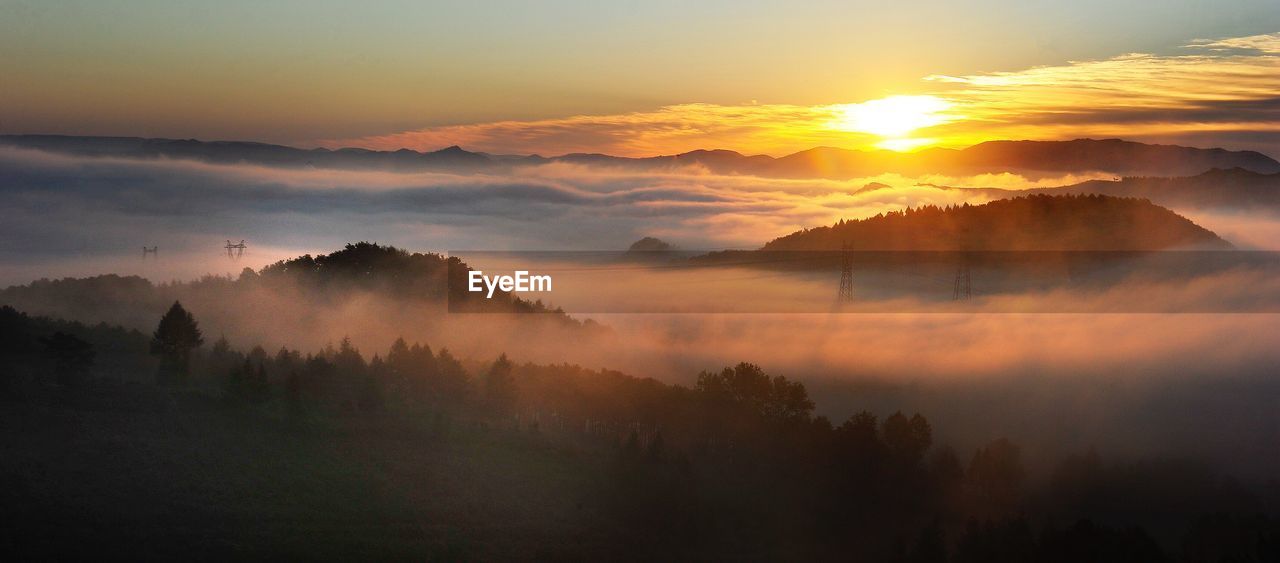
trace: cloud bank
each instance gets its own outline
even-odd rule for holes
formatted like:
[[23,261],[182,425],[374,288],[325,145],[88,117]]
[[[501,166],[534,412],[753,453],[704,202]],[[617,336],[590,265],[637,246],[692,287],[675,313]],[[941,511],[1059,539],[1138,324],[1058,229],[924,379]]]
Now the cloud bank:
[[[918,92],[938,97],[949,105],[937,125],[924,127],[911,136],[945,146],[960,147],[991,139],[1060,139],[1122,136],[1132,139],[1259,150],[1280,156],[1280,32],[1254,36],[1190,42],[1176,55],[1133,53],[1100,60],[1082,61],[1011,71],[958,76],[934,75],[926,77]],[[679,153],[697,149],[724,148],[778,156],[818,146],[872,148],[883,140],[875,135],[849,131],[843,122],[853,104],[841,103],[807,106],[780,104],[723,105],[692,103],[663,106],[653,110],[611,115],[585,115],[526,121],[513,120],[437,127],[356,138],[326,140],[317,144],[330,147],[357,146],[388,150],[403,148],[432,150],[455,144],[483,152],[551,155],[582,152],[637,156]]]
[[[619,250],[642,236],[660,236],[687,248],[756,248],[771,238],[803,228],[923,204],[946,204],[983,201],[981,194],[918,187],[918,183],[1032,186],[1079,180],[1079,176],[1030,180],[1009,173],[975,178],[881,176],[847,181],[767,179],[709,174],[697,168],[665,172],[631,173],[559,163],[519,169],[503,175],[310,170],[290,170],[248,165],[220,165],[183,161],[80,158],[18,149],[0,149],[0,194],[7,202],[0,214],[0,258],[7,266],[2,283],[24,283],[37,276],[98,274],[111,259],[132,272],[141,267],[139,246],[160,245],[164,259],[147,266],[150,275],[161,279],[229,272],[304,253],[328,252],[354,240],[380,241],[418,250]],[[218,258],[225,240],[248,239],[251,252],[242,264]],[[892,188],[857,192],[873,181]]]
[[[965,177],[884,175],[847,180],[781,179],[716,175],[696,167],[663,171],[637,172],[558,163],[518,168],[503,174],[410,173],[292,169],[179,161],[85,158],[16,149],[0,149],[0,194],[7,202],[0,214],[0,258],[6,265],[0,284],[23,283],[42,276],[85,275],[117,270],[145,274],[154,279],[189,278],[207,273],[234,273],[300,254],[328,252],[356,240],[378,241],[420,251],[477,250],[621,250],[643,236],[657,236],[687,249],[756,248],[775,237],[806,228],[922,205],[980,204],[1004,194],[966,189],[939,190],[934,185],[1022,188],[1064,185],[1109,175],[1073,174],[1032,179],[1009,173]],[[1275,229],[1275,219],[1237,212],[1192,214],[1201,224],[1251,248],[1275,249],[1266,242]],[[249,241],[249,252],[242,262],[227,261],[221,248],[227,239]],[[138,247],[160,245],[164,259],[143,265]]]

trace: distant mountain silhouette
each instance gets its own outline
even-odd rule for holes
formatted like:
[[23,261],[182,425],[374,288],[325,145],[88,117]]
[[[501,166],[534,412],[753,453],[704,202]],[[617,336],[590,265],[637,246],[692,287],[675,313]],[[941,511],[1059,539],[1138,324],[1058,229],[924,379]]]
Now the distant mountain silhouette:
[[850,150],[828,147],[810,149],[779,158],[762,155],[750,156],[727,150],[698,150],[675,155],[636,158],[580,153],[553,157],[501,155],[470,152],[456,146],[432,152],[406,150],[382,151],[353,148],[336,149],[305,149],[251,142],[150,139],[127,137],[88,137],[45,135],[0,135],[0,144],[79,155],[139,158],[177,158],[219,163],[247,163],[271,166],[410,171],[441,169],[460,171],[484,171],[551,162],[560,162],[641,170],[659,170],[687,166],[699,166],[716,173],[757,175],[767,177],[844,179],[893,172],[906,174],[939,173],[962,175],[987,172],[1018,171],[1034,173],[1107,172],[1119,175],[1180,176],[1199,174],[1209,170],[1238,168],[1265,174],[1280,173],[1280,162],[1258,152],[1146,144],[1115,139],[1058,141],[989,141],[961,150],[935,148],[913,153]]
[[1070,141],[990,141],[959,150],[936,148],[913,153],[899,153],[888,151],[856,151],[827,147],[815,148],[778,159],[770,165],[767,175],[848,178],[893,172],[907,174],[940,173],[959,175],[1006,171],[1041,172],[1077,172],[1100,171],[1123,175],[1181,176],[1200,173],[1213,168],[1242,168],[1264,173],[1280,172],[1280,163],[1263,154],[1251,151],[1229,151],[1222,149],[1205,149],[1166,145],[1153,145],[1114,139],[1099,140],[1078,139]]
[[478,170],[492,165],[494,161],[486,155],[466,151],[456,146],[425,153],[404,149],[393,151],[376,151],[358,148],[326,149],[305,149],[253,142],[152,139],[129,137],[88,137],[45,135],[21,135],[17,136],[0,136],[0,144],[91,157],[148,158],[168,158],[227,164],[243,163],[268,166],[349,169],[381,169],[399,171],[417,171],[441,168],[448,169]]
[[1127,177],[1117,181],[1090,181],[1063,187],[1029,190],[1028,193],[1075,194],[1095,193],[1114,196],[1147,198],[1160,205],[1205,208],[1233,208],[1247,210],[1261,210],[1280,211],[1280,173],[1263,174],[1240,168],[1227,169],[1213,169],[1194,176],[1170,178],[1154,177]]
[[628,252],[662,252],[675,250],[674,246],[658,238],[646,236],[636,241],[628,248]]
[[[922,184],[918,186],[948,191],[960,191],[987,198],[1002,199],[1024,195],[1040,194],[1044,195],[1089,194],[1144,198],[1160,206],[1205,209],[1214,208],[1236,210],[1280,212],[1280,173],[1264,174],[1240,168],[1227,169],[1213,169],[1193,176],[1177,177],[1154,177],[1132,176],[1114,180],[1093,180],[1064,186],[1028,189],[1015,189],[972,187],[956,187]],[[855,195],[869,190],[865,187],[854,192]]]
[[846,245],[853,250],[1150,250],[1192,248],[1204,249],[1229,248],[1230,244],[1212,232],[1171,211],[1146,200],[1095,195],[1030,195],[973,206],[967,204],[943,208],[931,206],[892,212],[861,220],[842,221],[830,226],[803,230],[772,240],[761,249],[767,251],[838,250]]
[[844,179],[888,173],[916,174],[941,173],[960,175],[1009,171],[1052,173],[1083,172],[1106,172],[1123,175],[1181,176],[1201,173],[1216,168],[1240,168],[1262,173],[1280,173],[1280,162],[1258,152],[1195,148],[1167,145],[1153,145],[1114,139],[1100,140],[1078,139],[1070,141],[990,141],[959,150],[936,148],[913,153],[853,150],[829,147],[819,147],[776,158],[763,155],[747,156],[728,150],[699,150],[676,155],[639,158],[618,157],[601,154],[573,154],[542,160],[643,170],[695,165],[716,173],[757,175],[767,177]]
[[853,195],[868,193],[885,189],[889,189],[893,186],[877,182],[871,182],[852,192]]
[[1129,174],[1148,174],[1165,176],[1195,174],[1215,168],[1241,168],[1266,173],[1280,172],[1280,163],[1265,155],[1252,151],[1230,151],[1219,148],[1206,149],[1167,145],[1153,145],[1115,139],[1098,140],[1079,139],[1063,142],[1025,141],[991,141],[982,143],[956,153],[954,165],[976,169],[990,169],[994,167],[1008,167],[1031,170],[1095,170]]

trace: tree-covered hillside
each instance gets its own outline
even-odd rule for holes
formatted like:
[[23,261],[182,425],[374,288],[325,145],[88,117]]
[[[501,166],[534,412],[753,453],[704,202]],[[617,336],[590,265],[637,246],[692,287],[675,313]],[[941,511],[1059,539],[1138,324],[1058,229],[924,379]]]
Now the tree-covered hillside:
[[466,291],[469,266],[459,258],[432,253],[419,253],[362,241],[329,254],[307,255],[274,263],[256,271],[246,267],[238,277],[206,276],[194,281],[158,283],[136,276],[103,275],[84,278],[43,279],[0,290],[0,303],[31,313],[87,322],[106,321],[141,330],[151,322],[150,312],[179,300],[208,317],[261,318],[265,308],[276,309],[280,315],[331,311],[359,296],[375,296],[380,300],[434,312],[545,313],[541,319],[557,319],[563,326],[572,327],[584,324],[538,301],[529,301],[497,289],[491,298]]
[[1120,198],[1097,195],[1033,195],[995,201],[975,206],[967,204],[947,207],[927,206],[886,213],[862,220],[841,221],[831,226],[806,229],[770,241],[762,249],[771,251],[838,250],[846,247],[853,250],[1060,250],[1089,251],[1229,248],[1229,244],[1212,232],[1169,210],[1142,199]]
[[[234,349],[223,339],[202,346],[198,321],[176,304],[151,313],[159,321],[152,335],[38,318],[0,307],[0,445],[0,518],[0,549],[20,560],[117,558],[140,552],[181,558],[193,549],[213,559],[616,560],[849,560],[894,562],[1273,561],[1280,529],[1268,511],[1275,494],[1223,478],[1206,465],[1181,459],[1106,460],[1091,450],[1056,461],[1029,459],[1020,446],[997,436],[971,451],[956,451],[924,414],[855,412],[832,419],[818,414],[805,384],[746,363],[700,373],[690,387],[605,370],[516,362],[502,355],[490,361],[461,361],[446,349],[398,340],[382,353],[364,353],[348,341],[317,351]],[[164,362],[178,317],[190,344],[188,366]],[[1053,466],[1049,480],[1030,478],[1031,465]]]

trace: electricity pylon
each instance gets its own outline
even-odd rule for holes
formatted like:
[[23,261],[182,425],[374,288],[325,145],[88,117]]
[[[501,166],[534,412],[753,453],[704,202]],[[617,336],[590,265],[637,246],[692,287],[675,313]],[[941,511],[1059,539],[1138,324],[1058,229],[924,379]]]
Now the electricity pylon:
[[970,269],[967,261],[963,260],[957,268],[954,285],[953,296],[953,300],[971,299],[971,280]]
[[224,248],[226,249],[228,258],[235,260],[241,258],[247,246],[243,239],[237,244],[232,244],[230,240],[227,240]]
[[842,245],[841,262],[841,275],[839,289],[837,299],[837,303],[853,302],[852,259],[852,253],[847,243]]

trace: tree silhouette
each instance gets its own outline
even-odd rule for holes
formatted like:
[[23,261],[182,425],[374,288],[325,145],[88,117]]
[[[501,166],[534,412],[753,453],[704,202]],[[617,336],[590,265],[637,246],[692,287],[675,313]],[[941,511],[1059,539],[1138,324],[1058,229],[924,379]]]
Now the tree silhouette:
[[664,460],[666,453],[664,449],[665,446],[661,432],[657,432],[649,444],[647,450],[647,456],[650,461],[656,462],[660,462]]
[[975,519],[969,520],[964,534],[959,538],[952,561],[959,563],[1017,563],[1040,560],[1036,555],[1036,539],[1029,523],[1024,516],[1005,520],[980,523]]
[[203,369],[196,370],[196,373],[215,379],[224,377],[233,369],[240,365],[244,358],[243,354],[232,350],[230,343],[225,336],[220,336],[212,345],[209,351],[203,358]]
[[909,419],[902,412],[896,412],[884,421],[882,430],[884,442],[894,456],[904,463],[910,465],[914,465],[920,462],[924,453],[931,444],[932,434],[931,427],[925,418],[918,414]]
[[506,416],[510,414],[516,399],[515,383],[512,374],[512,364],[504,353],[502,354],[491,367],[485,379],[485,400],[492,412],[500,416]]
[[364,412],[382,411],[385,405],[383,380],[385,369],[384,364],[380,357],[375,354],[361,379],[357,407]]
[[290,417],[297,418],[301,416],[304,411],[303,386],[302,376],[295,370],[290,370],[285,379],[285,388],[284,395],[288,413]]
[[349,337],[345,337],[341,340],[337,350],[329,353],[329,360],[333,363],[337,377],[335,393],[339,403],[347,411],[359,409],[366,386],[367,366],[360,351],[354,347]]
[[[460,361],[455,358],[447,348],[441,348],[434,364],[438,370],[440,382],[440,396],[452,402],[460,401],[467,398],[470,387],[470,379]],[[424,348],[424,358],[430,356],[430,350]]]
[[73,335],[66,334],[62,332],[55,332],[52,336],[40,339],[45,347],[45,356],[54,362],[54,372],[57,383],[68,386],[75,386],[87,379],[96,355],[91,344]]
[[151,353],[160,358],[160,365],[157,374],[157,381],[162,384],[184,384],[190,372],[191,351],[203,344],[202,336],[194,317],[176,300],[169,310],[162,318],[151,340]]
[[253,404],[262,403],[270,398],[270,388],[264,365],[260,362],[255,367],[251,360],[246,358],[241,366],[232,370],[229,374],[224,387],[225,396],[232,401]]
[[781,376],[770,377],[759,366],[744,362],[732,367],[727,367],[717,373],[703,371],[699,374],[695,389],[715,401],[736,405],[767,418],[785,420],[807,420],[814,408],[814,404],[803,385]]
[[948,556],[944,532],[939,520],[935,519],[928,525],[922,529],[910,554],[906,559],[910,563],[946,563]]
[[1025,472],[1021,459],[1021,449],[1006,439],[1000,438],[977,450],[972,459],[966,475],[981,507],[985,508],[995,514],[1006,513],[1010,511],[1016,506]]

